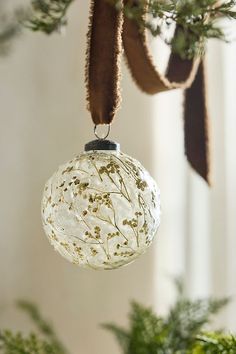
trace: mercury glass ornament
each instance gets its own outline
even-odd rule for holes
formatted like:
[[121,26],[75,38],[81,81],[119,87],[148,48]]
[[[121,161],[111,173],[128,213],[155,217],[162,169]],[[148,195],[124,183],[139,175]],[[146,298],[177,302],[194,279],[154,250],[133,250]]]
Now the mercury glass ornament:
[[95,140],[85,145],[85,151],[60,167],[48,181],[45,187],[42,202],[42,217],[45,232],[50,242],[59,253],[69,261],[82,267],[94,269],[114,269],[130,263],[146,251],[153,239],[160,223],[160,192],[154,180],[138,161],[119,151],[119,144],[106,140]]

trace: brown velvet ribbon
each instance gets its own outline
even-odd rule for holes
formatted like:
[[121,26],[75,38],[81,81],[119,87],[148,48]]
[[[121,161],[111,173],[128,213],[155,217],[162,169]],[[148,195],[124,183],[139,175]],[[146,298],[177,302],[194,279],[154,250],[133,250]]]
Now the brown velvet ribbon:
[[[87,83],[89,108],[95,124],[111,124],[120,103],[120,59],[122,51],[122,42],[130,72],[138,87],[149,95],[180,88],[185,90],[184,113],[185,151],[188,160],[192,167],[209,183],[209,141],[208,116],[206,100],[204,63],[201,59],[183,60],[177,55],[171,52],[165,76],[161,74],[156,68],[149,49],[146,30],[141,30],[137,23],[127,17],[122,18],[122,13],[117,11],[107,0],[94,0],[91,10],[91,16],[89,36],[87,68]],[[132,1],[135,7],[135,0]]]
[[87,95],[88,107],[91,113],[92,119],[95,124],[110,124],[112,121],[119,106],[120,100],[120,63],[122,51],[122,39],[121,35],[122,31],[123,18],[122,13],[117,11],[114,7],[105,0],[94,0],[91,4],[91,10],[88,39],[86,73]]
[[206,180],[209,185],[211,184],[210,165],[210,135],[209,118],[206,93],[206,84],[205,65],[204,61],[201,61],[194,81],[191,87],[185,91],[184,120],[185,142],[185,153],[190,164],[197,173]]

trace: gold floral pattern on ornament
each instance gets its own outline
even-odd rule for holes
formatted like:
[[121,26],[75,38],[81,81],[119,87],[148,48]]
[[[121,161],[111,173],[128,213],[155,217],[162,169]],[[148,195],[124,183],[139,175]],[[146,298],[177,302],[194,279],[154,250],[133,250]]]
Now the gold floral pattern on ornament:
[[42,202],[42,216],[45,232],[54,248],[64,257],[71,262],[86,268],[99,269],[114,269],[129,263],[145,252],[152,241],[160,222],[160,192],[154,180],[138,161],[120,152],[92,151],[81,154],[59,168],[46,184]]

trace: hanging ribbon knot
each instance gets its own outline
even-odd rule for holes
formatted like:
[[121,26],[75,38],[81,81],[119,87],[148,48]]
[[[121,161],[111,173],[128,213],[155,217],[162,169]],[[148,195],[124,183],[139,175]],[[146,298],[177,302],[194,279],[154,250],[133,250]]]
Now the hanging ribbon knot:
[[[208,116],[206,99],[204,59],[197,58],[190,60],[183,60],[175,53],[171,52],[165,76],[161,74],[155,66],[148,44],[146,29],[141,29],[137,22],[123,15],[123,11],[118,11],[106,0],[94,0],[91,5],[90,28],[89,27],[86,73],[87,89],[88,93],[87,97],[92,119],[95,124],[111,124],[120,104],[120,63],[123,46],[129,69],[134,80],[139,88],[146,93],[151,95],[170,90],[179,88],[184,90],[184,117],[185,153],[190,164],[209,184],[210,180],[209,141]],[[137,6],[136,0],[125,0],[124,5],[128,1],[130,6]],[[174,34],[177,35],[179,28],[177,27]],[[143,17],[146,13],[144,7]]]

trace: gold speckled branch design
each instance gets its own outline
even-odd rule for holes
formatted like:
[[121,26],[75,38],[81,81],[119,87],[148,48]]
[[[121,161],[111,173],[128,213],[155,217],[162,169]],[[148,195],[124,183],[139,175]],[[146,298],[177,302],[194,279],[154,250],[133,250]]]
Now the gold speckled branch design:
[[91,152],[81,154],[61,167],[46,184],[42,204],[42,214],[45,231],[56,250],[73,263],[93,269],[113,269],[130,262],[145,251],[152,241],[160,221],[160,206],[159,191],[154,181],[139,162],[122,153]]

